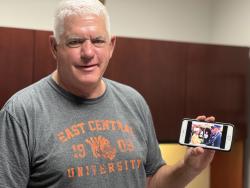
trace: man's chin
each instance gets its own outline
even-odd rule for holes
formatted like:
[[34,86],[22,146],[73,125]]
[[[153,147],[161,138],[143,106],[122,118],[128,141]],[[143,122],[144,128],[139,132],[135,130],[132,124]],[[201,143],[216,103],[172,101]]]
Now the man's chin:
[[94,87],[98,86],[101,82],[101,79],[93,78],[87,78],[89,79],[83,78],[85,79],[80,79],[79,82],[80,84],[86,87]]

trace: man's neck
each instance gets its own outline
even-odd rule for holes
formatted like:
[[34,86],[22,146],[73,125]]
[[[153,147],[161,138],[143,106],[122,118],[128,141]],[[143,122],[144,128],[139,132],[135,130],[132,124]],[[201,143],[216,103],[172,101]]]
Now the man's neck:
[[61,80],[57,71],[54,71],[52,74],[52,78],[58,85],[59,86],[68,92],[80,97],[88,99],[92,99],[100,97],[105,92],[106,88],[105,82],[102,79],[98,85],[94,85],[87,87],[85,85],[84,89],[78,88],[73,88],[73,86],[68,86],[67,88],[66,84],[63,83],[62,78]]

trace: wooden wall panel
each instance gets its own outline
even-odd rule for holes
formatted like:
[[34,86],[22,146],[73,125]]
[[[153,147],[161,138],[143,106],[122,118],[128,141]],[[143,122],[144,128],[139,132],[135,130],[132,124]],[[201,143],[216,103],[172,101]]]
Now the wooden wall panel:
[[225,46],[195,44],[189,44],[187,80],[187,94],[186,98],[187,116],[193,116],[196,114],[201,114],[214,115],[218,121],[230,122],[236,125],[236,138],[245,138],[247,119],[246,109],[247,95],[246,97],[247,89],[247,78],[248,72],[247,67],[249,62],[248,55],[248,48]]
[[182,43],[166,42],[149,40],[125,38],[118,37],[117,41],[116,48],[105,76],[107,77],[129,85],[138,90],[145,98],[151,109],[158,138],[161,142],[171,142],[176,141],[179,134],[180,122],[184,115],[185,95],[186,69],[187,45]]
[[[151,109],[159,142],[177,142],[179,134],[180,122],[183,117],[194,117],[200,114],[215,115],[218,121],[226,121],[234,123],[238,131],[236,144],[234,144],[231,152],[227,153],[223,153],[217,152],[211,167],[211,187],[216,188],[218,187],[237,188],[243,187],[243,168],[244,140],[246,136],[247,116],[246,111],[247,97],[246,92],[248,69],[247,64],[249,63],[248,54],[248,48],[174,42],[124,38],[118,37],[116,49],[105,76],[129,85],[137,89],[145,97]],[[1,107],[12,94],[32,83],[49,74],[55,69],[56,65],[49,48],[49,36],[52,32],[7,28],[0,28],[0,95],[1,93],[0,103]]]
[[34,71],[34,75],[33,82],[34,82],[48,75],[53,72],[56,68],[56,62],[51,53],[50,49],[49,40],[49,36],[52,35],[52,32],[48,31],[35,31],[35,52]]
[[234,145],[234,146],[230,152],[218,152],[216,153],[213,161],[212,161],[210,173],[210,179],[211,177],[210,186],[212,188],[242,188],[244,187],[243,183],[243,179],[244,175],[243,176],[244,166],[244,140],[238,140]]
[[34,31],[30,30],[17,29],[11,28],[0,28],[0,87],[0,95],[1,93],[0,102],[0,107],[2,107],[6,100],[17,91],[31,84],[32,82],[33,71],[34,43]]
[[249,49],[247,48],[227,46],[209,45],[195,44],[190,44],[188,56],[187,83],[187,91],[186,100],[187,116],[192,116],[196,114],[201,114],[214,115],[218,121],[230,122],[235,124],[236,131],[235,138],[236,142],[232,144],[232,152],[217,152],[211,166],[211,188],[218,188],[225,187],[230,188],[243,188],[243,172],[244,166],[243,162],[244,150],[244,141],[246,137],[247,117],[247,97],[246,95],[247,91],[248,63],[249,65],[248,53]]

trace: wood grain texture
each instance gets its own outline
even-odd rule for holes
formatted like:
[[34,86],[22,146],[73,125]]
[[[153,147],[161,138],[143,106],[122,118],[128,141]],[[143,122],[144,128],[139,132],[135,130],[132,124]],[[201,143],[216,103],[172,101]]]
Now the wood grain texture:
[[33,82],[34,82],[52,73],[56,68],[56,62],[52,55],[51,50],[50,52],[49,36],[52,35],[52,32],[48,31],[35,31],[35,49],[34,47],[35,53],[34,69],[34,73]]
[[129,85],[135,88],[144,96],[150,107],[153,117],[158,138],[163,142],[169,142],[176,141],[179,134],[180,123],[185,114],[185,101],[186,79],[186,68],[187,48],[187,44],[171,42],[166,42],[140,39],[118,38],[117,41],[116,50],[105,75],[107,77]]
[[33,71],[34,49],[34,31],[30,30],[17,29],[11,28],[0,28],[0,87],[0,91],[1,95],[0,100],[0,107],[2,107],[9,97],[19,90],[31,84],[32,83]]

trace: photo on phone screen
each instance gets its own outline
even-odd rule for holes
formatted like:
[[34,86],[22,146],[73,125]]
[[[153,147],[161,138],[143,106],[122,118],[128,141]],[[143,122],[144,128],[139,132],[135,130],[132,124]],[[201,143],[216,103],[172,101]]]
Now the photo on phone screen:
[[182,123],[182,127],[180,136],[179,141],[180,144],[182,144],[190,146],[198,146],[213,149],[228,151],[231,149],[231,145],[233,134],[233,124],[214,122],[213,123],[209,122],[199,121],[191,119],[184,119]]

